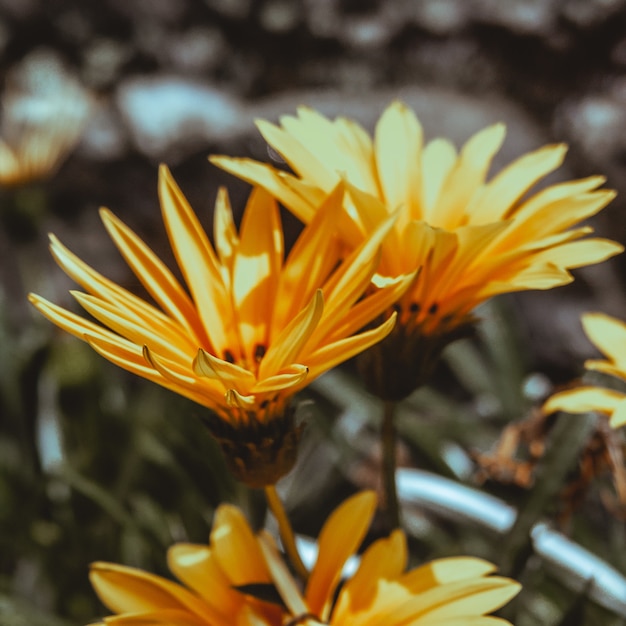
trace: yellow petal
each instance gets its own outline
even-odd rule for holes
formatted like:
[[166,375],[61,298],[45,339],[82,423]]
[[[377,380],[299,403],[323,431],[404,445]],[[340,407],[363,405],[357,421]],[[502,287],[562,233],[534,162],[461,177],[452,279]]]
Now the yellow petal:
[[612,361],[617,364],[626,364],[626,324],[619,320],[602,312],[584,314],[581,319],[586,334],[599,350]]
[[444,181],[445,193],[441,194],[437,204],[432,211],[433,218],[436,220],[435,225],[453,229],[461,226],[466,219],[472,219],[467,210],[471,200],[476,191],[483,185],[493,158],[500,148],[504,140],[506,129],[503,124],[496,124],[480,131],[471,137],[463,147],[452,169]]
[[491,562],[472,557],[449,557],[435,560],[412,570],[400,578],[400,582],[410,589],[412,593],[419,593],[439,585],[463,580],[483,577],[494,572],[496,568]]
[[256,583],[266,583],[270,582],[269,572],[258,542],[245,518],[239,509],[229,504],[221,504],[216,511],[210,541],[212,550],[221,570],[226,573],[232,585],[238,586]]
[[545,251],[533,257],[533,261],[548,262],[564,268],[572,269],[601,262],[624,251],[624,247],[620,244],[607,239],[593,238],[582,241],[570,242]]
[[[171,325],[172,320],[161,311],[103,276],[97,272],[68,250],[54,235],[50,235],[50,250],[56,261],[68,276],[90,293],[117,305],[121,308],[126,308],[142,318],[153,320],[165,325]],[[199,320],[197,316],[189,321],[193,326],[201,328]]]
[[520,592],[521,585],[509,579],[493,576],[485,578],[466,579],[434,587],[422,593],[414,596],[391,614],[398,623],[407,623],[411,619],[421,618],[424,624],[446,623],[448,619],[460,619],[469,616],[479,616],[495,611]]
[[303,302],[309,302],[316,292],[339,262],[340,258],[339,252],[340,248],[339,241],[335,230],[337,213],[342,212],[343,182],[340,182],[331,192],[317,210],[310,224],[305,227],[291,249],[284,264],[278,288],[272,321],[271,343],[274,343],[276,336],[299,311]]
[[555,394],[543,405],[542,410],[546,413],[551,413],[557,411],[562,411],[570,413],[585,413],[591,411],[598,411],[603,413],[610,414],[615,410],[619,403],[623,401],[626,397],[624,394],[616,391],[595,387],[579,387],[574,389],[561,392]]
[[[320,160],[320,155],[316,154],[307,147],[310,143],[314,148],[316,140],[325,140],[325,136],[318,133],[307,124],[299,124],[296,119],[285,116],[281,119],[282,126],[290,126],[288,131],[262,120],[257,120],[256,124],[259,130],[268,143],[277,150],[294,171],[301,177],[306,179],[327,193],[337,184],[339,177],[337,173],[327,167],[324,161]],[[288,123],[289,119],[294,120],[297,124],[295,128]],[[298,137],[295,136],[296,128],[302,129]]]
[[441,193],[444,182],[456,162],[457,156],[455,147],[448,141],[444,139],[435,139],[426,145],[422,154],[422,216],[415,216],[415,219],[422,219],[434,226],[440,226],[436,213],[436,206]]
[[267,348],[269,325],[276,295],[277,279],[282,267],[283,248],[282,229],[276,203],[268,193],[260,188],[255,188],[250,195],[242,220],[239,236],[240,240],[233,263],[233,280],[232,291],[233,301],[237,316],[242,346],[247,363],[255,363],[257,347]]
[[333,595],[340,578],[342,569],[346,561],[358,548],[366,533],[376,508],[376,495],[372,492],[366,491],[353,496],[340,505],[330,516],[325,523],[319,536],[318,543],[318,557],[308,582],[305,596],[311,612],[321,617],[327,614],[333,599]]
[[389,282],[386,287],[378,289],[375,293],[364,298],[351,308],[349,314],[342,323],[332,329],[327,337],[328,343],[345,338],[364,328],[373,318],[376,311],[386,310],[401,299],[417,278],[419,270],[407,276],[402,276]]
[[293,364],[279,373],[268,378],[260,380],[253,389],[253,393],[268,393],[283,390],[299,386],[306,380],[309,370],[306,366],[298,364]]
[[268,191],[278,200],[287,207],[304,223],[308,223],[313,217],[318,202],[312,203],[298,191],[298,185],[290,186],[289,181],[298,181],[295,177],[288,173],[276,170],[270,165],[257,162],[247,158],[236,158],[220,155],[211,155],[209,159],[211,163],[225,170],[254,185],[262,187]]
[[370,330],[325,345],[305,357],[309,370],[308,382],[312,381],[318,376],[335,366],[362,352],[383,339],[393,330],[397,316],[395,311],[382,325]]
[[115,613],[128,613],[157,610],[173,610],[186,611],[205,619],[210,623],[216,616],[210,607],[189,591],[181,586],[162,578],[137,569],[109,563],[98,562],[91,566],[89,577],[93,587],[104,604]]
[[205,338],[204,330],[198,323],[198,316],[189,298],[171,272],[136,234],[106,209],[101,209],[100,214],[104,224],[111,237],[129,265],[146,289],[162,308],[178,321],[188,332],[197,337],[199,341]]
[[75,291],[70,292],[87,312],[114,331],[138,345],[148,345],[174,360],[179,360],[183,362],[190,362],[197,348],[190,345],[187,336],[173,328],[156,328],[150,324],[150,320],[139,318],[126,309],[120,309],[98,298]]
[[564,144],[545,146],[528,154],[524,154],[500,171],[488,184],[481,195],[479,204],[474,207],[472,213],[472,223],[488,223],[502,219],[508,214],[509,210],[529,188],[546,175],[560,166],[568,149]]
[[409,219],[421,219],[422,215],[421,197],[419,192],[421,185],[421,159],[423,132],[420,124],[413,111],[401,102],[397,101],[387,107],[377,123],[375,134],[375,144],[376,164],[384,199],[388,207],[402,207],[402,214]]
[[292,615],[296,616],[300,615],[304,615],[310,612],[303,600],[300,594],[297,586],[285,564],[278,554],[271,539],[267,534],[262,532],[259,537],[259,544],[272,578],[282,598]]
[[220,262],[223,268],[222,277],[227,288],[232,288],[232,281],[233,263],[235,251],[239,244],[239,237],[237,233],[233,219],[231,206],[228,193],[225,187],[220,187],[217,195],[214,212],[214,235],[215,247],[219,257]]
[[243,596],[237,591],[232,588],[231,582],[218,564],[216,559],[209,546],[178,543],[169,548],[167,555],[168,567],[177,578],[196,593],[219,614],[223,617],[224,622],[228,625],[228,619],[234,615],[243,602]]
[[238,365],[220,359],[205,351],[200,348],[192,364],[193,370],[198,376],[202,376],[210,379],[219,380],[225,388],[234,388],[240,393],[246,394],[256,382],[254,374]]
[[[160,610],[106,617],[103,623],[107,626],[206,626],[206,620],[195,615],[187,611],[172,609],[160,609]],[[230,621],[223,621],[217,620],[211,623],[215,626],[230,626]]]
[[236,337],[232,324],[231,304],[222,281],[221,274],[217,260],[207,236],[203,230],[187,201],[166,167],[161,165],[159,172],[159,193],[163,218],[171,245],[182,273],[191,292],[213,350],[217,354],[222,354],[234,345]]
[[260,363],[258,379],[265,379],[275,374],[297,361],[302,348],[316,328],[322,316],[324,309],[324,299],[321,290],[317,290],[314,296],[306,307],[297,315],[291,321],[275,339]]
[[[366,610],[372,599],[376,595],[378,583],[380,579],[394,580],[400,577],[406,567],[407,555],[406,537],[401,530],[396,530],[387,538],[378,540],[369,547],[363,555],[358,569],[354,576],[346,582],[340,593],[341,601],[349,601],[351,611],[356,612],[360,610]],[[338,605],[337,610],[341,610]]]
[[610,418],[609,422],[611,427],[616,428],[626,425],[626,399],[625,399],[618,403],[613,412]]

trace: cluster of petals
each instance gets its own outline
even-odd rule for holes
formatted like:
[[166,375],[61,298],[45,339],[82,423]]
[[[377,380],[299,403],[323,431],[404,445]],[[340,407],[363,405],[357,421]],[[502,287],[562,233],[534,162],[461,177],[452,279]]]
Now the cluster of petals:
[[381,340],[394,326],[393,316],[374,328],[357,332],[381,315],[401,294],[413,277],[406,276],[363,298],[378,265],[380,244],[394,223],[391,217],[345,259],[339,256],[340,245],[333,231],[334,218],[342,202],[343,188],[340,183],[323,199],[314,219],[306,226],[287,256],[277,202],[263,189],[252,190],[238,231],[235,226],[227,192],[220,189],[214,210],[214,247],[166,166],[160,167],[159,190],[163,219],[186,289],[151,249],[110,211],[103,209],[100,214],[110,237],[156,306],[122,288],[86,264],[52,236],[51,253],[65,272],[85,290],[71,293],[99,325],[31,293],[30,299],[37,309],[57,325],[89,343],[98,353],[124,369],[162,385],[207,407],[234,425],[253,416],[263,422],[281,410],[290,397],[322,373]]
[[348,499],[332,513],[319,535],[317,560],[303,591],[292,577],[271,536],[264,532],[254,534],[240,511],[232,505],[221,505],[216,512],[209,545],[176,544],[168,551],[168,566],[183,585],[133,568],[99,562],[92,566],[90,579],[101,600],[116,615],[103,619],[108,626],[233,626],[280,626],[286,624],[329,624],[333,626],[413,625],[418,626],[506,626],[506,620],[488,615],[508,602],[519,590],[519,584],[509,579],[492,575],[495,566],[482,560],[468,557],[439,559],[407,572],[407,548],[405,535],[399,530],[371,544],[363,554],[357,571],[340,586],[344,564],[357,550],[365,536],[376,507],[376,498],[372,492],[363,492]]
[[[608,358],[604,359],[589,359],[584,364],[586,369],[608,375],[619,379],[618,386],[625,390],[626,374],[626,324],[619,320],[606,314],[597,312],[584,314],[581,319],[586,334],[594,345]],[[550,397],[543,407],[545,413],[562,411],[575,414],[596,411],[610,416],[610,425],[617,428],[626,424],[626,392],[599,386],[582,385],[557,393]]]
[[593,228],[578,224],[600,211],[614,196],[614,191],[598,188],[605,180],[600,176],[552,184],[532,194],[532,187],[561,165],[567,148],[562,145],[549,145],[519,157],[488,180],[492,160],[504,142],[505,126],[497,123],[473,135],[458,152],[450,141],[440,138],[424,143],[422,128],[413,111],[397,100],[385,110],[376,127],[374,140],[358,123],[342,117],[332,121],[310,108],[299,107],[297,116],[282,116],[278,126],[259,120],[258,126],[266,141],[285,159],[293,174],[247,158],[211,156],[212,163],[254,184],[265,187],[305,224],[313,219],[319,200],[342,178],[349,192],[344,199],[344,210],[338,218],[338,229],[349,250],[393,212],[400,214],[384,243],[379,270],[381,277],[392,277],[421,268],[419,278],[400,302],[401,323],[411,323],[427,334],[461,323],[472,309],[495,294],[524,290],[552,288],[572,281],[570,269],[602,261],[622,251],[622,245],[601,238],[584,238]]

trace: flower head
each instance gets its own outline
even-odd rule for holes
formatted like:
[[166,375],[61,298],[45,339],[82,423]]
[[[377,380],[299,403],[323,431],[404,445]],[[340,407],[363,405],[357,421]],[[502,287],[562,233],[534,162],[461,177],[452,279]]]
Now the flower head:
[[218,508],[209,546],[176,544],[167,555],[170,567],[185,587],[138,570],[102,563],[93,565],[91,580],[102,601],[119,616],[104,621],[120,626],[143,623],[200,626],[244,625],[277,626],[284,624],[319,624],[361,626],[415,624],[449,626],[470,623],[480,626],[507,625],[506,620],[485,616],[507,603],[519,590],[519,584],[509,579],[490,575],[496,568],[483,560],[467,557],[440,559],[406,572],[407,550],[405,535],[399,530],[371,545],[363,554],[357,571],[338,591],[344,565],[364,538],[376,507],[376,500],[373,492],[364,492],[347,500],[333,513],[324,526],[318,540],[318,557],[303,593],[288,570],[271,537],[266,533],[254,536],[239,511],[226,504]]
[[[413,112],[400,102],[393,102],[379,119],[373,141],[362,127],[345,117],[331,121],[309,108],[299,108],[297,117],[283,116],[279,127],[260,120],[258,126],[265,139],[283,156],[294,175],[251,160],[214,156],[212,162],[248,181],[266,188],[306,224],[314,217],[316,203],[342,178],[348,190],[337,223],[344,244],[349,250],[391,213],[399,210],[399,217],[383,243],[378,282],[420,268],[413,286],[395,303],[399,321],[392,336],[369,353],[372,388],[388,399],[401,399],[418,385],[443,347],[473,325],[472,309],[496,294],[532,289],[547,289],[571,282],[570,269],[604,260],[624,249],[617,243],[599,238],[583,239],[593,229],[577,224],[598,212],[615,196],[612,190],[598,189],[605,179],[599,176],[551,185],[531,194],[532,186],[561,165],[566,151],[564,145],[550,145],[520,157],[488,180],[491,162],[504,140],[505,127],[498,123],[473,135],[458,153],[448,140],[438,138],[424,145],[422,127]],[[388,372],[387,379],[378,386],[375,372]]]
[[338,243],[332,232],[333,217],[341,203],[343,191],[340,185],[328,196],[285,259],[282,228],[276,202],[261,188],[251,192],[239,231],[235,228],[226,190],[220,190],[215,207],[215,249],[166,167],[160,169],[159,190],[166,231],[189,293],[144,242],[108,210],[100,212],[106,228],[132,270],[158,306],[146,302],[99,274],[52,237],[51,251],[61,268],[87,292],[71,292],[83,308],[104,326],[86,320],[35,295],[29,297],[37,309],[57,325],[89,343],[99,354],[125,369],[160,384],[213,410],[209,425],[237,477],[254,487],[272,484],[293,466],[299,433],[289,404],[292,396],[325,371],[371,346],[389,333],[394,325],[393,317],[362,333],[356,332],[387,309],[408,285],[411,277],[404,277],[362,299],[377,266],[379,244],[392,224],[393,217],[342,261],[338,255]]
[[9,87],[2,101],[2,131],[3,138],[0,142],[0,187],[16,187],[51,176],[77,144],[83,132],[93,104],[91,98],[83,88],[62,66],[47,55],[34,53],[10,73],[7,83]]
[[[590,359],[585,362],[585,368],[615,377],[626,382],[626,323],[602,313],[587,313],[582,316],[582,323],[586,334],[593,343],[607,358],[606,360]],[[610,426],[617,427],[626,425],[626,392],[595,386],[586,385],[559,392],[549,398],[542,408],[545,413],[560,411],[571,413],[582,413],[596,411],[610,416]]]

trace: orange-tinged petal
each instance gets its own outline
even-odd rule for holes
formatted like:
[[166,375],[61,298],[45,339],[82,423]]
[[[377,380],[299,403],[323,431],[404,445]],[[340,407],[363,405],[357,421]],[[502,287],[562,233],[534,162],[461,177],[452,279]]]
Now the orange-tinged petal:
[[235,255],[235,251],[239,244],[239,237],[236,230],[233,218],[229,197],[226,188],[220,187],[217,195],[214,212],[214,236],[215,246],[222,268],[222,278],[227,288],[232,288],[233,261]]
[[180,323],[186,330],[196,338],[196,342],[200,343],[205,337],[204,330],[199,324],[198,316],[189,298],[171,272],[133,231],[106,209],[101,209],[100,214],[104,224],[111,237],[130,267],[146,289],[161,307]]
[[218,358],[205,351],[200,349],[193,361],[192,367],[194,372],[199,376],[205,377],[209,379],[219,380],[225,388],[235,388],[241,393],[248,393],[251,388],[256,382],[256,378],[250,371],[243,368],[236,364],[231,363]]
[[222,280],[218,262],[207,236],[184,196],[165,166],[161,166],[159,172],[159,193],[164,221],[171,245],[182,273],[191,292],[208,337],[215,352],[222,354],[235,343],[236,336],[232,324],[231,304]]
[[264,379],[277,373],[298,360],[298,355],[315,330],[322,316],[325,306],[322,291],[318,289],[306,307],[299,312],[275,339],[260,363],[259,378]]
[[183,362],[191,362],[195,348],[190,348],[189,342],[182,333],[173,333],[164,334],[162,328],[159,334],[149,325],[149,320],[142,319],[135,316],[130,312],[116,307],[98,298],[76,291],[70,292],[87,312],[114,331],[137,345],[148,345],[153,349],[158,350],[169,358]]
[[94,270],[67,249],[54,235],[50,235],[50,251],[57,262],[66,274],[90,293],[125,308],[146,319],[153,320],[162,324],[171,324],[171,320],[161,311],[103,276]]
[[352,612],[356,612],[367,609],[376,593],[379,579],[395,580],[401,576],[406,566],[407,560],[407,551],[406,538],[403,532],[396,529],[388,538],[380,539],[370,546],[363,555],[358,569],[354,576],[346,582],[341,591],[341,596],[347,596],[346,600],[349,601],[349,607]]
[[[205,619],[193,614],[188,611],[172,609],[159,609],[161,610],[106,617],[100,624],[104,623],[107,626],[207,626],[207,622]],[[211,626],[230,626],[230,621],[214,621]]]
[[343,182],[340,181],[327,197],[317,210],[310,224],[306,226],[294,244],[283,266],[273,311],[271,338],[271,344],[275,341],[276,336],[299,311],[303,302],[310,302],[316,291],[326,280],[340,260],[338,239],[335,230],[337,213],[342,211],[341,207],[344,191]]
[[326,371],[365,350],[385,338],[393,329],[398,315],[394,312],[383,324],[371,330],[324,345],[305,357],[309,370],[308,383]]
[[320,616],[328,614],[329,608],[345,562],[357,549],[364,538],[376,508],[376,495],[372,492],[366,491],[353,496],[347,500],[332,513],[324,525],[318,539],[318,557],[308,582],[305,597],[308,605],[313,613]]
[[282,266],[283,248],[282,230],[275,200],[263,189],[255,188],[250,195],[242,221],[239,236],[240,240],[233,263],[233,277],[232,292],[234,308],[237,312],[239,332],[246,359],[249,363],[255,362],[257,346],[267,347],[271,312],[275,302],[278,279]]
[[108,608],[116,613],[127,613],[162,610],[173,610],[186,611],[203,618],[210,624],[214,619],[219,620],[219,614],[215,614],[207,604],[183,587],[158,576],[137,569],[109,563],[98,562],[92,565],[90,571],[90,580],[99,597]]
[[[308,197],[304,197],[300,191],[302,187],[297,185],[291,186],[288,181],[297,180],[294,176],[286,172],[276,170],[269,165],[257,162],[247,158],[235,158],[222,155],[211,155],[209,159],[211,163],[225,170],[254,185],[260,186],[267,190],[279,201],[289,207],[292,212],[301,220],[307,223],[311,220],[314,214],[314,209],[318,202],[310,202]],[[315,195],[323,196],[323,192]]]
[[225,624],[234,615],[243,602],[243,597],[238,591],[234,590],[228,577],[217,563],[216,559],[209,546],[179,543],[169,548],[167,555],[168,567],[177,578],[201,597],[219,613],[224,618]]
[[270,582],[269,572],[259,545],[258,541],[242,513],[238,508],[228,504],[221,504],[216,511],[211,534],[211,546],[219,567],[228,575],[231,585],[238,586],[256,583],[266,583]]
[[306,366],[298,364],[293,364],[276,375],[261,380],[254,386],[253,393],[268,393],[283,390],[287,390],[291,388],[300,386],[307,378],[309,370]]
[[327,337],[329,343],[345,338],[355,333],[366,326],[368,322],[372,319],[373,312],[381,309],[386,310],[390,307],[402,297],[416,280],[419,270],[407,276],[401,277],[388,283],[386,287],[378,289],[375,293],[367,298],[360,301],[352,307],[350,314],[344,322],[333,329]]
[[67,332],[83,340],[86,333],[114,335],[100,326],[65,309],[35,294],[31,293],[28,297],[31,304],[42,314],[48,319]]

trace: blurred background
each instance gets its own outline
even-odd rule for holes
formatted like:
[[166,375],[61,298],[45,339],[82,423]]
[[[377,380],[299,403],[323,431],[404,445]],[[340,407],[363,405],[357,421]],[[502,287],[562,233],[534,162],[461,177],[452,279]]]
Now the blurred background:
[[[566,141],[571,147],[565,165],[551,180],[602,174],[621,195],[591,223],[599,234],[626,243],[626,0],[159,0],[0,0],[1,137],[29,164],[19,169],[6,149],[0,149],[0,626],[68,626],[84,624],[106,613],[87,583],[88,564],[95,560],[117,561],[166,575],[165,550],[174,541],[206,542],[215,506],[226,499],[243,507],[258,526],[264,519],[263,497],[234,484],[200,419],[203,409],[143,380],[130,377],[37,315],[25,300],[30,290],[75,310],[70,283],[47,251],[47,233],[54,232],[72,251],[108,277],[133,290],[140,289],[98,221],[98,207],[107,206],[174,267],[160,218],[156,188],[158,163],[166,162],[209,232],[217,187],[227,184],[236,214],[243,209],[248,187],[207,163],[210,152],[275,160],[253,125],[256,117],[274,120],[306,103],[331,116],[353,116],[370,130],[388,102],[398,97],[417,111],[428,138],[445,135],[458,145],[487,124],[504,120],[509,134],[494,168],[546,143]],[[622,257],[576,272],[576,283],[557,290],[508,296],[484,307],[478,336],[452,345],[430,386],[409,399],[399,419],[401,465],[428,470],[494,494],[527,513],[532,522],[543,518],[625,574],[626,568],[625,504],[616,495],[624,444],[621,434],[598,431],[581,445],[584,456],[542,459],[553,425],[539,421],[533,410],[554,387],[581,375],[583,360],[595,353],[580,328],[580,313],[596,309],[626,319],[626,261]],[[379,405],[358,385],[349,364],[306,391],[302,414],[309,422],[299,464],[282,488],[299,531],[315,534],[334,504],[357,488],[377,487],[379,456],[376,440]],[[522,540],[509,571],[525,579],[527,590],[507,616],[518,624],[625,624],[624,618],[587,600],[584,585],[575,588],[547,572]],[[468,553],[498,561],[504,540],[483,529],[418,508],[405,512],[415,562],[443,555]],[[557,463],[565,464],[556,485],[544,482]],[[297,234],[298,222],[284,213],[288,238]],[[504,449],[496,446],[501,433],[510,425]]]

